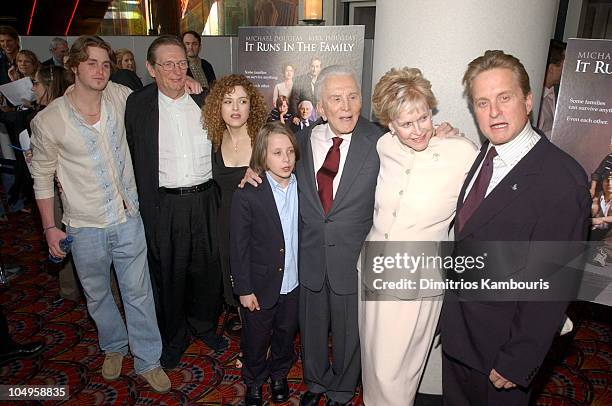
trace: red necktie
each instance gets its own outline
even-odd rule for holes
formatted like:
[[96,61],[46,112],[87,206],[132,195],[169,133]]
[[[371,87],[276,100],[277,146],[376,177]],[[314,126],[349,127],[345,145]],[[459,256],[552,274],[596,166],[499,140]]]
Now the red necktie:
[[340,157],[340,145],[344,139],[337,137],[332,138],[333,143],[328,152],[322,166],[316,174],[316,178],[318,186],[318,193],[325,213],[327,214],[332,206],[333,198],[333,181],[339,169]]
[[479,173],[469,193],[457,215],[457,226],[459,231],[460,231],[484,199],[493,173],[493,159],[497,154],[495,147],[489,149],[484,160]]

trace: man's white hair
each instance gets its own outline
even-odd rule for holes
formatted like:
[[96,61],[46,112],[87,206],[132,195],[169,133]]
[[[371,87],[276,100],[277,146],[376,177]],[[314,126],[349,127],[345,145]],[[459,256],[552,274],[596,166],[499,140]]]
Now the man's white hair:
[[65,44],[67,47],[68,45],[67,41],[63,38],[59,37],[56,37],[52,39],[49,46],[49,50],[52,51],[56,48],[61,44]]
[[360,93],[360,84],[358,80],[355,71],[351,68],[347,66],[343,65],[330,65],[323,69],[320,73],[315,84],[315,96],[318,102],[321,100],[321,92],[325,82],[329,78],[335,76],[348,76],[352,77]]

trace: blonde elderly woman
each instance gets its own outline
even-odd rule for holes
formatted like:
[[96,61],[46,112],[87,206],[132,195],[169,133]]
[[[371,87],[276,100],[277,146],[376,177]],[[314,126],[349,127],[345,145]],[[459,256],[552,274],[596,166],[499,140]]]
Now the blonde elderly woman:
[[[465,177],[477,154],[477,149],[471,142],[459,136],[435,137],[435,129],[432,120],[432,111],[437,105],[430,83],[417,68],[390,69],[375,86],[373,98],[374,111],[381,124],[389,128],[388,132],[380,138],[377,144],[380,166],[376,189],[373,222],[367,241],[447,241],[449,225],[454,217],[457,199]],[[363,392],[364,403],[369,406],[405,406],[413,403],[429,354],[442,304],[442,291],[434,291],[409,298],[391,296],[384,300],[360,300],[359,326],[361,345]]]

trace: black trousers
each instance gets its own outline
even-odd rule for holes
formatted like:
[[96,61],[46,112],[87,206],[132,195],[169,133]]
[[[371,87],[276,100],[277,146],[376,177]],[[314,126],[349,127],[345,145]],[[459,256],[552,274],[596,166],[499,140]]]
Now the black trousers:
[[[361,369],[358,323],[358,299],[357,294],[339,295],[333,291],[327,280],[321,291],[313,291],[301,285],[300,302],[300,326],[304,375],[304,380],[311,392],[320,393],[325,392],[328,398],[340,403],[347,403],[354,395],[360,377]],[[329,333],[331,329],[332,339],[332,353],[333,363],[329,359]]]
[[531,390],[519,387],[507,390],[495,388],[489,379],[489,375],[476,370],[443,353],[443,402],[444,406],[528,406]]
[[155,300],[157,317],[163,344],[161,362],[168,366],[177,363],[189,344],[189,335],[201,337],[215,332],[222,303],[222,280],[216,234],[216,219],[219,202],[219,195],[215,184],[201,192],[184,195],[169,194],[160,189],[160,209],[157,223],[149,226],[155,228],[148,246],[149,265]]
[[[271,308],[252,311],[245,308],[240,308],[242,315],[242,331],[241,346],[243,353],[243,362],[242,375],[246,386],[260,386],[270,377],[276,380],[286,377],[295,360],[294,341],[298,326],[299,286],[291,292],[280,296],[278,302]],[[268,348],[270,348],[270,358],[267,357]]]

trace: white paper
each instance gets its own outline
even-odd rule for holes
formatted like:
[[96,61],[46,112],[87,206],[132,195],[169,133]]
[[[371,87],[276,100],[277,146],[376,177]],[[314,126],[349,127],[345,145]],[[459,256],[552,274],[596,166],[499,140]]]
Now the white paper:
[[21,148],[25,150],[29,150],[30,148],[30,139],[27,128],[26,130],[25,128],[19,135],[19,140]]
[[24,78],[14,81],[8,83],[0,86],[0,91],[13,105],[18,106],[23,104],[22,98],[29,101],[35,101],[35,95],[32,91],[32,83],[30,77],[24,77]]
[[[19,135],[19,140],[21,148],[26,151],[30,150],[31,146],[29,133],[28,135],[28,129],[24,129]],[[25,155],[24,156],[28,169],[31,174],[31,158],[27,157],[26,152],[21,152]]]

